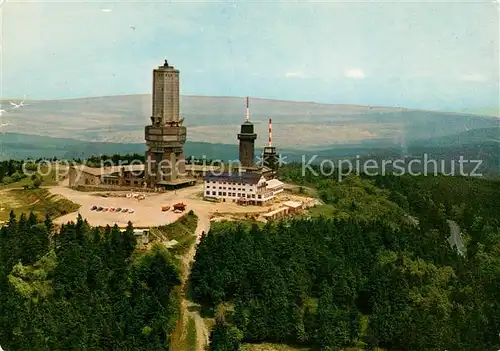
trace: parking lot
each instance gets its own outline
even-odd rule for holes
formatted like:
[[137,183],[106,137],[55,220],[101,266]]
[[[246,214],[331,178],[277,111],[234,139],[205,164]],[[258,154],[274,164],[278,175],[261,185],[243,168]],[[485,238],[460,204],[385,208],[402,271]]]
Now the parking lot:
[[[209,217],[213,213],[229,213],[266,212],[268,208],[255,206],[241,206],[231,203],[209,203],[196,195],[202,191],[202,184],[173,192],[159,193],[146,193],[144,200],[125,197],[126,192],[118,192],[114,194],[123,196],[103,197],[94,193],[77,191],[63,186],[50,187],[49,191],[62,196],[82,206],[78,212],[65,215],[56,219],[55,224],[61,224],[70,221],[75,221],[79,212],[92,226],[103,226],[116,224],[122,228],[130,221],[137,227],[148,227],[162,225],[171,223],[178,219],[184,213],[175,213],[171,207],[168,211],[162,211],[162,206],[168,205],[172,207],[176,203],[186,203],[186,211],[193,210],[199,216]],[[128,212],[110,212],[109,208],[118,208],[133,209],[133,213]],[[108,211],[102,211],[91,210],[92,206],[107,207]]]
[[[119,226],[124,228],[130,220],[136,227],[147,227],[168,224],[174,221],[183,214],[179,213],[174,213],[171,209],[165,212],[160,208],[164,205],[171,205],[163,195],[155,194],[148,196],[143,200],[139,200],[135,198],[119,197],[104,197],[91,193],[80,192],[64,187],[55,187],[50,189],[51,192],[61,195],[82,206],[77,213],[73,213],[57,218],[54,223],[60,224],[75,220],[79,212],[92,226],[101,226],[117,224]],[[111,208],[115,208],[127,209],[127,212],[122,212],[110,211]],[[92,210],[93,206],[100,207],[104,207],[102,211]],[[107,211],[103,210],[107,207]]]

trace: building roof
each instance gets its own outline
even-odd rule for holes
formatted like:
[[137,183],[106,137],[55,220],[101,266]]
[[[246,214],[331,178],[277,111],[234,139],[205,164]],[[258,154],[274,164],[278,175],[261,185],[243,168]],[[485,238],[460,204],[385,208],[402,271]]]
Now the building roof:
[[221,166],[203,165],[190,164],[186,164],[185,167],[186,171],[197,171],[201,172],[206,171],[206,172],[211,171],[216,171],[221,169]]
[[234,168],[239,169],[240,172],[256,173],[261,174],[266,173],[272,171],[272,169],[268,167],[260,165],[256,165],[252,167],[247,167],[239,165],[240,166],[238,166]]
[[106,167],[102,168],[98,167],[99,168],[89,167],[85,165],[79,165],[77,166],[72,166],[75,170],[89,174],[96,176],[109,175],[118,172],[120,168],[119,166]]
[[279,186],[283,186],[285,184],[277,179],[272,179],[267,181],[267,188],[275,188]]
[[147,233],[149,231],[142,229],[134,229],[133,232],[133,234],[137,236],[141,236]]
[[286,208],[288,207],[281,207],[279,208],[269,212],[262,215],[264,217],[270,217],[274,215],[282,212],[288,209]]
[[[72,166],[75,170],[96,176],[105,176],[122,171],[127,172],[139,172],[144,171],[146,167],[145,164],[133,164],[129,165],[114,166],[104,167],[91,167],[84,165],[80,165]],[[207,172],[220,170],[221,166],[203,165],[198,165],[187,164],[185,167],[186,171],[190,171]]]
[[211,174],[204,177],[204,180],[209,181],[226,181],[239,183],[254,184],[258,184],[259,180],[261,179],[262,175],[257,173],[246,173],[248,172],[240,173],[233,173],[225,172],[219,175]]
[[[133,229],[134,236],[135,235],[141,235],[149,233],[149,229]],[[124,233],[127,229],[121,229],[120,232]]]
[[283,203],[285,206],[293,208],[300,208],[302,206],[302,202],[296,201],[287,201]]
[[[143,164],[134,164],[130,165],[125,165],[121,166],[123,171],[126,172],[135,172],[144,171],[145,169],[145,165]],[[120,167],[119,165],[118,168]]]

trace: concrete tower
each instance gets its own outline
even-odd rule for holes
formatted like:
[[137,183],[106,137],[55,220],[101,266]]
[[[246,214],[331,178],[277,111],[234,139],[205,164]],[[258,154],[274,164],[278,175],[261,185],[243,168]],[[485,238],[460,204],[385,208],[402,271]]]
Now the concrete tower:
[[243,167],[254,167],[254,146],[257,136],[254,132],[254,128],[253,124],[249,120],[249,101],[247,96],[246,101],[246,117],[245,121],[241,126],[241,131],[238,135],[239,145],[239,161]]
[[146,160],[147,164],[146,171],[146,181],[149,187],[155,187],[160,183],[166,184],[170,182],[174,182],[180,175],[185,173],[185,167],[184,146],[186,139],[186,129],[182,124],[183,121],[179,119],[179,70],[169,65],[166,59],[164,65],[153,70],[152,112],[151,121],[153,123],[145,128],[145,138],[147,145]]

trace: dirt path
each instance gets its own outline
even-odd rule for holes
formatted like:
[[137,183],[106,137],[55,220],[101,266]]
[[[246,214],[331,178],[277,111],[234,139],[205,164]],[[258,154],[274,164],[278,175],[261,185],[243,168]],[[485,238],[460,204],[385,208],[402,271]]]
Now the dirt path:
[[210,213],[207,211],[199,210],[194,212],[198,217],[198,223],[195,231],[196,241],[185,255],[181,259],[181,265],[182,273],[181,278],[182,282],[181,289],[181,301],[180,305],[181,311],[180,315],[182,319],[177,323],[177,328],[174,332],[173,338],[170,349],[172,351],[187,351],[185,350],[178,350],[179,345],[189,345],[189,327],[188,327],[190,319],[194,321],[196,332],[196,351],[204,351],[209,342],[209,331],[204,321],[199,312],[200,306],[193,302],[188,300],[186,296],[187,285],[191,268],[196,252],[196,248],[201,238],[203,232],[208,233],[210,226]]
[[[194,320],[196,328],[197,351],[204,351],[206,346],[209,342],[209,331],[206,324],[204,320],[201,316],[198,307],[194,302],[188,301],[188,306],[189,316]],[[196,245],[193,245],[188,254],[189,266],[186,282],[189,277],[189,275],[196,251],[196,246],[199,242],[203,232],[208,233],[210,226],[210,218],[208,213],[198,213],[199,217],[198,225],[196,231],[197,240],[196,241]]]

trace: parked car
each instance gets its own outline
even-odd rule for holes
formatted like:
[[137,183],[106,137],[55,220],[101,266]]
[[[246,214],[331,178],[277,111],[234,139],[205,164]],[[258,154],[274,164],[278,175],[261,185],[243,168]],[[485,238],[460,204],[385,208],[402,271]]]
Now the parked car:
[[129,209],[128,212],[130,213],[134,213],[135,212],[134,209]]
[[103,209],[103,207],[99,207],[95,210],[98,211],[102,211]]
[[109,212],[115,212],[115,208],[111,207],[109,210]]
[[124,213],[128,211],[128,209],[127,208],[123,208],[122,211]]
[[95,205],[91,207],[90,210],[93,211],[97,209],[97,205],[96,207]]
[[122,209],[119,207],[118,207],[114,210],[117,212],[121,212]]
[[103,207],[103,212],[107,212],[109,210],[106,206],[104,209]]

